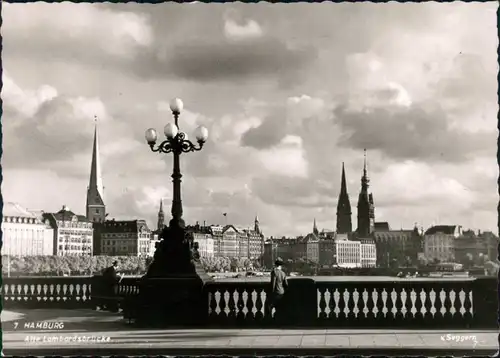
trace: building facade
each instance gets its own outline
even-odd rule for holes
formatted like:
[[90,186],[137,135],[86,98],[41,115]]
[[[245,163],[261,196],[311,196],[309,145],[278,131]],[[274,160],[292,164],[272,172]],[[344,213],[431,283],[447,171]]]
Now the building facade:
[[118,256],[149,256],[151,252],[151,243],[153,236],[145,220],[117,221],[112,220],[101,223],[95,224],[99,231],[99,236],[97,244],[100,248],[99,255]]
[[462,231],[461,235],[456,238],[454,242],[454,250],[455,262],[463,264],[465,267],[478,266],[484,265],[485,262],[495,260],[496,256],[496,249],[498,246],[498,237],[490,232],[480,232],[476,233],[470,229],[466,231]]
[[377,250],[375,242],[372,238],[359,238],[360,244],[360,261],[361,267],[366,268],[373,268],[377,266]]
[[189,227],[189,230],[196,234],[196,240],[200,240],[199,245],[199,251],[203,245],[206,255],[217,257],[242,258],[264,260],[265,245],[264,238],[259,225],[258,219],[256,216],[253,229],[249,228],[242,228],[231,225],[227,225],[223,226],[219,225],[202,226],[198,224]]
[[194,238],[194,242],[197,242],[199,246],[198,251],[200,255],[200,257],[207,258],[213,258],[215,255],[214,244],[214,240],[211,234],[207,233],[203,233],[195,232],[194,234],[193,232]]
[[335,259],[336,251],[336,247],[334,238],[330,237],[326,237],[324,238],[320,238],[319,243],[319,261],[320,265],[330,267],[336,263]]
[[85,216],[76,214],[70,210],[66,205],[61,210],[56,213],[43,213],[43,218],[50,226],[53,230],[53,255],[64,256],[91,256],[93,253],[93,224]]
[[1,228],[3,233],[2,238],[2,254],[12,256],[45,256],[54,254],[54,230],[49,223],[44,220],[42,216],[31,212],[16,203],[6,202],[3,207],[3,212]]
[[376,230],[372,235],[374,241],[377,249],[377,267],[402,267],[410,265],[416,265],[418,261],[418,255],[422,250],[422,237],[417,227],[411,230],[391,230],[389,226]]
[[427,261],[431,262],[435,261],[444,262],[455,262],[455,242],[458,237],[462,235],[462,227],[458,225],[440,225],[438,226],[433,226],[426,231],[424,235],[424,254]]
[[[313,230],[315,231],[312,233],[307,235],[303,240],[303,241],[306,245],[306,257],[308,261],[320,264],[320,240],[318,235],[317,234],[317,230]],[[297,245],[297,243],[293,241],[292,245]],[[292,255],[296,257],[293,258],[297,258],[296,255]],[[292,250],[295,251],[296,253],[296,250]]]
[[355,241],[349,240],[347,234],[340,234],[335,237],[335,260],[334,265],[339,267],[346,268],[356,268],[361,267],[361,244],[359,241]]

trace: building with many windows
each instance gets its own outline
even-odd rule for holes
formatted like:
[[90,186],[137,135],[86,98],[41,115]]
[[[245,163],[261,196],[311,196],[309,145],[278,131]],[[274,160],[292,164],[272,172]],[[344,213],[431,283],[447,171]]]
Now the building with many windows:
[[334,257],[334,265],[339,267],[346,268],[354,268],[361,267],[361,241],[353,241],[349,240],[347,234],[339,234],[335,236]]
[[193,233],[194,237],[194,242],[198,243],[199,247],[198,246],[198,251],[200,255],[200,257],[205,258],[207,258],[214,257],[215,253],[214,248],[214,240],[211,234],[207,233],[208,232],[203,233],[199,232],[195,232]]
[[43,218],[50,226],[53,230],[53,254],[61,256],[91,256],[93,252],[93,225],[85,216],[76,214],[70,210],[66,205],[61,210],[56,213],[42,213]]
[[246,258],[251,259],[262,259],[264,252],[264,237],[260,230],[258,219],[256,216],[253,229],[237,227],[233,225],[227,225],[223,226],[219,225],[202,226],[197,224],[188,228],[195,234],[195,239],[199,244],[199,251],[201,256],[204,251],[204,255],[218,257]]
[[44,220],[42,216],[29,211],[16,203],[6,202],[3,207],[3,214],[1,227],[3,235],[2,238],[2,254],[12,256],[31,256],[54,255],[54,229]]
[[480,266],[484,264],[485,262],[495,260],[498,243],[498,237],[491,232],[479,232],[477,233],[471,230],[464,230],[454,241],[454,254],[455,262],[463,264],[465,267]]
[[416,226],[410,230],[403,229],[399,230],[392,230],[388,224],[389,223],[378,223],[377,227],[375,231],[372,235],[374,241],[377,248],[377,266],[382,267],[402,267],[408,265],[416,265],[418,261],[418,254],[422,251],[423,239],[421,234]]
[[462,235],[462,227],[458,225],[439,225],[429,228],[424,235],[424,253],[425,257],[428,261],[451,262],[455,262],[455,240]]
[[101,223],[93,223],[96,230],[95,241],[99,251],[95,255],[124,256],[149,256],[151,252],[151,245],[152,233],[145,220],[138,220],[122,221],[111,220]]
[[371,238],[359,238],[360,244],[360,259],[361,267],[365,268],[376,267],[377,265],[377,251],[375,241]]

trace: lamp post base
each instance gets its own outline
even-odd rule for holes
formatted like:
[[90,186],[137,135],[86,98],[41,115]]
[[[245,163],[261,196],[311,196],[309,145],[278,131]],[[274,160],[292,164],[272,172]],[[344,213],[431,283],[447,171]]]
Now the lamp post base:
[[204,270],[199,261],[196,247],[193,242],[191,233],[187,232],[181,227],[171,227],[164,230],[162,234],[162,240],[156,250],[154,260],[147,273],[141,280],[139,287],[139,293],[135,309],[136,315],[135,320],[138,325],[147,326],[178,327],[200,325],[207,322],[209,309],[209,294],[204,289],[205,284],[213,280]]

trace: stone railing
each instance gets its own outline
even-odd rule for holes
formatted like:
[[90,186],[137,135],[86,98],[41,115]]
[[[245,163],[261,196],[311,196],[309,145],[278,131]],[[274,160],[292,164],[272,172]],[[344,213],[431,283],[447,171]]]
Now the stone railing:
[[7,309],[11,307],[42,308],[91,308],[91,282],[90,277],[82,277],[30,277],[2,278],[1,293],[2,293],[3,307]]
[[[496,327],[497,303],[497,278],[434,280],[404,280],[390,281],[373,279],[365,281],[327,281],[310,278],[290,278],[289,283],[289,290],[283,303],[284,312],[280,318],[283,325],[311,327],[377,328],[382,327],[449,328]],[[275,321],[265,313],[268,282],[248,280],[246,281],[225,280],[207,283],[204,290],[208,296],[208,326],[264,326]],[[47,277],[43,278],[3,278],[2,293],[5,308],[21,305],[25,307],[35,308],[56,307],[60,308],[93,307],[91,296],[91,277]],[[117,295],[122,298],[136,296],[139,291],[139,278],[124,278],[117,288]]]

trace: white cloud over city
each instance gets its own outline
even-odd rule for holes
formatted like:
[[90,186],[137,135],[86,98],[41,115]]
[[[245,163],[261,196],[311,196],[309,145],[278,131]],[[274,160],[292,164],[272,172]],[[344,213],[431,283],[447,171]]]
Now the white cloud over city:
[[256,214],[266,235],[297,235],[310,233],[315,218],[320,228],[334,229],[342,161],[345,165],[354,220],[363,162],[363,147],[368,150],[368,167],[375,204],[376,221],[388,221],[394,228],[456,223],[473,229],[496,230],[497,182],[497,58],[496,3],[455,3],[331,4],[183,4],[165,3],[160,5],[44,3],[3,5],[3,185],[3,198],[33,210],[57,211],[64,205],[84,215],[95,115],[99,118],[99,135],[107,211],[115,219],[144,218],[154,227],[160,198],[171,201],[171,156],[151,153],[142,135],[149,126],[161,130],[171,118],[167,104],[172,97],[181,97],[186,105],[179,122],[189,135],[201,123],[209,129],[211,135],[203,151],[182,155],[184,212],[187,222],[232,223],[241,226],[251,225]]

